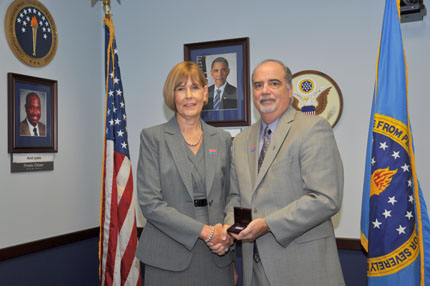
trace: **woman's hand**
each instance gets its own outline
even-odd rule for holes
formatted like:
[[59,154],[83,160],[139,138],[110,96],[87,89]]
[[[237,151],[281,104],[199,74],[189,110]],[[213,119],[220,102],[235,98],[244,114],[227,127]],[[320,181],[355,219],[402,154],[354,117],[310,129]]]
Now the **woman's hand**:
[[227,229],[231,226],[230,225],[226,225],[222,226],[221,224],[214,225],[215,229],[214,235],[213,237],[207,244],[214,253],[221,256],[226,254],[229,250],[230,246],[234,243],[234,239],[227,233]]

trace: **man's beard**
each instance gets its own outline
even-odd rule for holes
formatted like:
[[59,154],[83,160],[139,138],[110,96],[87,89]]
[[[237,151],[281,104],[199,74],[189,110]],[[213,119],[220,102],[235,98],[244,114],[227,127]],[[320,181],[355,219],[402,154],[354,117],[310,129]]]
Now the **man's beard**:
[[[259,99],[260,112],[265,113],[271,113],[275,111],[276,107],[276,98],[270,95],[266,96],[264,96]],[[261,101],[266,100],[268,99],[275,100],[272,102],[269,103],[271,104],[266,105]]]

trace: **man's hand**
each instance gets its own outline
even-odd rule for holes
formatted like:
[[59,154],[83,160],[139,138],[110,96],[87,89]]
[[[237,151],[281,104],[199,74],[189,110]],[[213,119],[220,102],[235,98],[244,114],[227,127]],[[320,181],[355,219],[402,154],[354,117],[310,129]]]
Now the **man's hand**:
[[269,228],[264,218],[257,218],[250,222],[247,227],[238,234],[232,234],[233,237],[238,240],[246,240],[253,241],[262,235],[268,232],[269,232]]
[[234,239],[227,233],[227,229],[231,226],[227,225],[221,226],[221,224],[217,224],[216,226],[215,224],[215,233],[213,238],[206,244],[211,248],[212,252],[213,252],[221,256],[228,252],[230,246],[234,243]]

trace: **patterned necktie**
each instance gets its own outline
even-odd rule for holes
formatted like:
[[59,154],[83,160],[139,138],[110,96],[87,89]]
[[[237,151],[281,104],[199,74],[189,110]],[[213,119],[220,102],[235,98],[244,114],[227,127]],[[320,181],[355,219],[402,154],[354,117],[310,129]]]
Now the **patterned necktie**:
[[218,110],[220,106],[220,95],[221,91],[220,89],[216,89],[216,94],[214,98],[213,104],[213,108],[214,110]]
[[34,136],[38,136],[37,129],[38,128],[34,128],[33,130],[34,134]]
[[271,130],[267,125],[264,130],[263,144],[258,161],[258,173],[264,160],[264,158],[270,143],[270,135],[272,131]]

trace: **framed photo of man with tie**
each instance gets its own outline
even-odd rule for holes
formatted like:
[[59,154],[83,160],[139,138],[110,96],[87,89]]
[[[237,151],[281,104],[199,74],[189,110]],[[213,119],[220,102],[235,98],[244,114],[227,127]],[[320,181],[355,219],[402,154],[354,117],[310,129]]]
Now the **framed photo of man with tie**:
[[57,122],[57,81],[53,80],[12,73],[8,73],[8,153],[53,153],[58,151]]
[[250,98],[249,75],[249,38],[237,38],[224,40],[205,42],[184,44],[184,59],[188,61],[193,61],[197,63],[203,71],[206,77],[208,85],[208,101],[203,108],[202,115],[202,119],[209,124],[217,127],[246,126],[250,126]]

